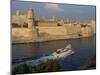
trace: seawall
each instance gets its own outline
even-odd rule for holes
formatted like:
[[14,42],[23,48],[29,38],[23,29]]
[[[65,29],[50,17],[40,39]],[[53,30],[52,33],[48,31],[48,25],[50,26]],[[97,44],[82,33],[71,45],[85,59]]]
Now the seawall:
[[26,43],[41,42],[54,40],[67,39],[71,39],[80,38],[92,36],[91,28],[81,28],[77,26],[74,27],[70,26],[65,27],[67,26],[63,26],[59,27],[39,27],[28,29],[30,28],[12,28],[12,43]]

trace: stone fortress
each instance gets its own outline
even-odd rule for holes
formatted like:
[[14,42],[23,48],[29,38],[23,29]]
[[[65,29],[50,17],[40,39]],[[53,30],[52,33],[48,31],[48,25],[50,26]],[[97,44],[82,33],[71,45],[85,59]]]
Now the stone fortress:
[[95,20],[90,20],[90,21],[86,23],[74,22],[68,22],[64,20],[58,20],[54,17],[56,16],[51,16],[53,17],[49,19],[45,19],[45,17],[39,18],[37,18],[34,14],[34,12],[32,8],[30,8],[27,10],[27,14],[23,14],[23,11],[21,10],[16,10],[16,15],[12,15],[11,20],[12,18],[12,42],[15,43],[23,43],[36,42],[40,42],[53,40],[64,39],[69,39],[76,38],[89,37],[95,34],[96,32],[96,24]]

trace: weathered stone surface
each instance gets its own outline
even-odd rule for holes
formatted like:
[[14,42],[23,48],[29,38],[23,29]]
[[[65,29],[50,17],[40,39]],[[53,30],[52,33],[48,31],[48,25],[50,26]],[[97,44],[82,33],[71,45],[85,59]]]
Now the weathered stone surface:
[[12,38],[13,42],[19,40],[21,41],[22,40],[26,41],[24,40],[28,41],[26,40],[32,40],[36,39],[37,35],[35,30],[34,29],[24,28],[12,28]]
[[[18,25],[23,25],[21,26],[18,27],[20,28],[16,27],[18,28],[12,28],[12,39],[13,43],[20,43],[35,42],[40,42],[53,40],[64,39],[73,39],[78,38],[87,37],[91,36],[96,33],[96,24],[95,20],[91,20],[91,22],[88,22],[90,23],[84,25],[83,23],[83,28],[81,24],[76,22],[74,23],[69,23],[71,22],[65,23],[62,19],[59,21],[53,16],[50,20],[46,20],[44,19],[40,20],[36,20],[35,15],[34,17],[34,12],[32,8],[30,8],[27,10],[27,14],[26,15],[20,14],[20,13],[19,9],[16,13],[16,15],[12,16],[12,23],[17,23]],[[25,29],[23,26],[24,22],[25,23],[29,24],[28,25]]]

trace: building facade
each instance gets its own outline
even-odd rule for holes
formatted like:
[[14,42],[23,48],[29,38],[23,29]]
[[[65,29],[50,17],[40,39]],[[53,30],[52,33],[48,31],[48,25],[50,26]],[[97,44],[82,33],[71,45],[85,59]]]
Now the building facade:
[[[16,15],[12,16],[12,23],[15,23],[19,25],[19,27],[15,28],[14,26],[12,29],[12,35],[14,42],[17,42],[19,40],[23,41],[22,40],[25,42],[26,41],[39,41],[43,40],[41,41],[47,40],[62,39],[74,38],[87,37],[91,36],[96,32],[95,28],[96,30],[96,24],[94,20],[93,20],[88,24],[85,26],[83,26],[79,23],[71,23],[69,22],[67,23],[62,20],[58,21],[54,16],[50,19],[49,20],[43,19],[42,20],[40,19],[36,20],[36,18],[34,14],[34,12],[32,8],[30,8],[27,10],[27,14],[25,15],[26,14],[21,14],[20,10],[16,10]],[[23,26],[26,22],[27,27],[25,29]]]

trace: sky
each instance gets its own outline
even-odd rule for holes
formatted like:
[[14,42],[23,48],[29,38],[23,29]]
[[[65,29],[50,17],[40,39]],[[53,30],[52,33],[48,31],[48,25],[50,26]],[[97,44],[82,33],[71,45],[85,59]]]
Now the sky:
[[15,15],[15,13],[17,9],[21,9],[25,12],[26,12],[28,8],[33,8],[34,12],[34,15],[38,17],[42,17],[43,16],[48,19],[52,17],[53,16],[54,16],[58,19],[59,19],[68,20],[66,19],[73,20],[88,20],[95,19],[96,17],[95,13],[96,15],[96,8],[95,6],[87,5],[83,5],[69,4],[64,4],[58,3],[60,4],[55,3],[51,3],[39,2],[23,1],[12,1],[11,10],[12,15]]

